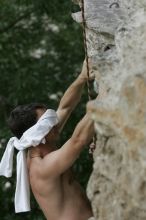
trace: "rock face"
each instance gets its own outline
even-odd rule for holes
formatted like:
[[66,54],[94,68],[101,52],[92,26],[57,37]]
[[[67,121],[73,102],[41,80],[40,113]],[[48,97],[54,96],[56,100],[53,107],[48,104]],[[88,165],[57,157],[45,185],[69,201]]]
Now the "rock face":
[[[99,85],[99,95],[96,100],[89,103],[88,108],[92,115],[95,121],[95,126],[97,134],[97,146],[94,155],[94,167],[93,172],[89,181],[87,192],[88,196],[91,201],[95,219],[98,220],[146,220],[146,0],[84,0],[85,8],[85,15],[87,28],[88,50],[89,57],[92,57],[96,74],[96,80]],[[82,17],[80,11],[72,16],[78,22],[82,22]]]

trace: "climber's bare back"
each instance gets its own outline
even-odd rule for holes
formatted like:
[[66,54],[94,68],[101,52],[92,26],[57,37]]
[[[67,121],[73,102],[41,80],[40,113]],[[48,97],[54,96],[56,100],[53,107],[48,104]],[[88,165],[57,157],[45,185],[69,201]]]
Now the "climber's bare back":
[[53,178],[54,177],[43,178],[39,172],[44,167],[41,167],[42,161],[44,158],[43,159],[39,157],[34,157],[36,158],[31,158],[29,164],[29,171],[31,187],[34,195],[43,212],[47,219],[48,220],[86,220],[93,215],[91,209],[90,204],[84,192],[78,182],[73,178],[73,173],[69,170],[67,171],[63,174],[57,177]]

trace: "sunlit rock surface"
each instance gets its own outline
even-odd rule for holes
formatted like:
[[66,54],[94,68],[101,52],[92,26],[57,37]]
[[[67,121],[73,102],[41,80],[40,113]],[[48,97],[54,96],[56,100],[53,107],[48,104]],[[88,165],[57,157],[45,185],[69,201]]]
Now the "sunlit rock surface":
[[[97,135],[97,147],[94,154],[94,167],[93,172],[89,181],[87,192],[92,204],[95,220],[146,220],[146,0],[84,0],[85,4],[85,14],[87,27],[88,51],[89,57],[92,57],[96,74],[96,79],[99,85],[99,95],[97,100],[88,104],[88,108],[94,118]],[[73,14],[73,19],[80,23],[82,22],[82,17],[80,12]]]

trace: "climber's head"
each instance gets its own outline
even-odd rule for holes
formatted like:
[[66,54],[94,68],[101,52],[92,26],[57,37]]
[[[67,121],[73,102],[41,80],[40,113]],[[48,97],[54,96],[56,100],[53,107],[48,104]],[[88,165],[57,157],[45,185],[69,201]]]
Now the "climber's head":
[[35,124],[41,116],[47,109],[46,105],[38,103],[30,103],[32,104],[25,105],[21,105],[16,107],[10,114],[8,121],[8,125],[14,135],[18,138],[20,138],[24,132]]
[[[45,137],[46,143],[52,143],[50,144],[56,143],[56,141],[59,137],[59,133],[58,124],[52,127],[52,128]],[[36,109],[37,115],[37,120],[45,113],[46,109],[42,108],[38,108]]]

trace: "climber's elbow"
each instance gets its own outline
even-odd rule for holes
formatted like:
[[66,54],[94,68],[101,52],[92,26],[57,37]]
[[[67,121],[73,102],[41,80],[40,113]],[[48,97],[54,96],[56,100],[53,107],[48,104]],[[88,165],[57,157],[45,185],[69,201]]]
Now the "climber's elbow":
[[82,149],[83,148],[88,144],[86,138],[83,136],[76,136],[78,137],[73,136],[71,137],[73,145],[73,146],[78,149]]

